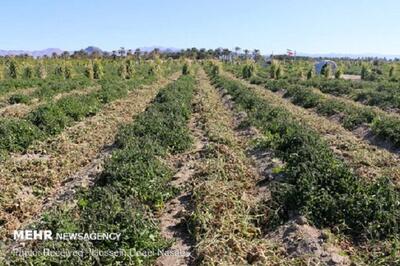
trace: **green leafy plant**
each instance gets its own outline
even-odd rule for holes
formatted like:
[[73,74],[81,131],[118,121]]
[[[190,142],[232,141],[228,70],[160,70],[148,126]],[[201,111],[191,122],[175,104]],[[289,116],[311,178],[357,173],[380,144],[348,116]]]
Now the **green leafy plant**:
[[34,125],[28,121],[23,120],[19,119],[0,119],[0,150],[14,151],[22,151],[26,149],[34,140],[38,139],[42,136],[40,130]]
[[188,75],[189,73],[189,67],[187,63],[185,63],[182,68],[182,75]]
[[71,120],[64,112],[61,107],[52,103],[47,105],[40,107],[28,115],[28,120],[38,127],[42,131],[49,135],[53,135],[61,132],[71,121]]
[[10,97],[8,100],[9,103],[12,104],[21,104],[19,103],[25,104],[29,104],[31,100],[31,97],[28,96],[23,94],[15,94],[11,96]]
[[13,60],[11,60],[8,65],[8,76],[13,79],[16,79],[18,76],[18,68],[17,63]]
[[103,77],[104,73],[103,67],[100,62],[96,61],[95,61],[93,65],[93,78],[96,79],[101,79]]

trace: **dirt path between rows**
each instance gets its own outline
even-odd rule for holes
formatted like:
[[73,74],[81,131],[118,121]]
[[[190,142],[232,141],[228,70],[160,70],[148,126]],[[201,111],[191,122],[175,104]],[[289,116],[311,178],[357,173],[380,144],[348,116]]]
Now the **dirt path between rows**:
[[[190,184],[196,171],[196,161],[201,155],[208,141],[202,129],[199,119],[199,110],[195,104],[192,104],[193,108],[193,112],[189,123],[189,127],[193,140],[193,147],[189,152],[174,156],[170,160],[178,170],[170,184],[174,187],[180,190],[179,194],[171,200],[167,202],[159,217],[161,232],[162,236],[167,239],[173,241],[172,245],[165,253],[165,255],[159,257],[156,262],[156,265],[172,266],[173,265],[192,265],[194,258],[193,249],[194,241],[188,230],[188,225],[186,219],[192,210],[191,203],[191,191]],[[196,103],[197,91],[197,87],[193,102]]]
[[[0,212],[0,237],[5,241],[9,241],[9,232],[18,228],[23,228],[39,218],[41,214],[56,204],[72,199],[78,187],[91,185],[101,170],[104,161],[111,153],[115,136],[120,125],[130,123],[138,113],[143,111],[156,95],[160,88],[171,82],[179,77],[179,73],[175,73],[170,79],[162,79],[155,84],[134,90],[125,98],[111,103],[95,116],[86,119],[67,129],[59,135],[30,149],[26,154],[15,156],[3,163],[0,168],[0,189],[1,193],[0,202],[1,207]],[[39,195],[33,189],[43,189]]]

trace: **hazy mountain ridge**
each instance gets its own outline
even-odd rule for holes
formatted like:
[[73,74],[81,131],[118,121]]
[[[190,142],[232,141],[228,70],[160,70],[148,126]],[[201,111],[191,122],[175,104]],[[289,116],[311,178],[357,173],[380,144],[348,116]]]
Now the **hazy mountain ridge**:
[[54,52],[55,53],[59,55],[63,53],[63,50],[62,50],[58,48],[46,48],[48,49],[40,50],[36,50],[32,51],[26,50],[0,50],[0,56],[5,56],[10,55],[8,56],[15,55],[20,55],[27,54],[31,56],[37,57],[41,57],[47,55],[47,56],[51,56]]
[[[46,48],[48,49],[30,51],[32,50],[0,50],[0,56],[10,56],[27,54],[31,56],[36,57],[51,56],[54,52],[58,55],[62,54],[65,50],[62,50],[58,48]],[[153,46],[149,46],[147,47],[139,47],[142,53],[143,52],[150,52],[157,48],[158,49],[162,52],[177,52],[181,50],[182,49],[171,47]],[[89,46],[83,49],[86,53],[91,54],[94,52],[98,52],[101,53],[106,51],[107,50],[102,50],[102,49],[95,46]],[[134,51],[137,48],[125,48],[125,52],[126,51],[130,49]],[[67,52],[73,53],[73,51],[69,51]]]

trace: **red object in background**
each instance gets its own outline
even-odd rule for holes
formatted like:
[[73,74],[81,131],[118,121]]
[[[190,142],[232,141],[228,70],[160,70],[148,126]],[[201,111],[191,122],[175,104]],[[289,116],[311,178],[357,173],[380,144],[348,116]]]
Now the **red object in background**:
[[292,49],[287,49],[287,55],[290,56],[296,56],[296,51],[290,50]]

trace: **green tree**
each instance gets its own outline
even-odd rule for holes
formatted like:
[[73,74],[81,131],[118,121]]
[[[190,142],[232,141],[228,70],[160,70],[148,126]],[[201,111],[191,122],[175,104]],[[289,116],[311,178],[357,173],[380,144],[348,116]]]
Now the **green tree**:
[[9,62],[8,69],[8,76],[13,79],[16,79],[18,76],[18,70],[17,63],[13,60]]
[[26,65],[24,68],[23,73],[23,78],[27,79],[31,79],[33,76],[33,70],[31,66],[30,65]]
[[254,69],[253,65],[245,65],[242,70],[242,77],[246,79],[250,78],[253,74]]
[[211,71],[213,77],[218,75],[219,73],[219,67],[217,65],[213,65]]
[[131,60],[126,60],[125,66],[126,68],[126,78],[132,78],[135,72],[134,67],[133,61]]
[[395,69],[396,68],[392,65],[390,68],[389,72],[389,76],[390,78],[394,77]]
[[64,78],[67,79],[71,79],[72,77],[72,67],[68,64],[67,63],[64,67]]
[[307,74],[307,79],[309,80],[313,78],[314,74],[313,69],[310,69]]
[[277,64],[273,62],[271,65],[270,72],[270,78],[272,79],[276,79],[277,65]]
[[300,70],[299,72],[299,76],[301,80],[304,80],[305,76],[303,70]]
[[36,77],[41,79],[45,79],[47,75],[47,73],[43,63],[41,61],[36,67]]
[[335,78],[338,79],[340,79],[342,75],[343,74],[341,69],[340,68],[336,71],[335,76]]
[[126,65],[124,64],[120,64],[118,68],[118,76],[121,78],[126,79],[127,77]]
[[95,63],[94,61],[93,68],[93,75],[94,79],[100,79],[102,78],[104,73],[102,64],[100,62],[96,61]]
[[366,80],[368,79],[370,75],[370,70],[366,67],[368,66],[364,65],[362,67],[361,74],[361,78],[362,80]]
[[279,65],[276,70],[276,76],[275,74],[276,78],[276,79],[280,79],[283,75],[283,70],[281,66]]
[[93,78],[94,80],[94,74],[93,67],[92,63],[90,63],[86,65],[84,73],[87,78],[92,80]]
[[321,75],[322,75],[326,78],[330,78],[331,74],[331,69],[329,65],[330,64],[326,64],[322,67],[321,71]]
[[60,78],[64,78],[64,70],[62,65],[57,65],[55,68],[54,73],[56,77]]
[[187,63],[185,63],[182,68],[182,75],[188,75],[189,73],[189,67]]

